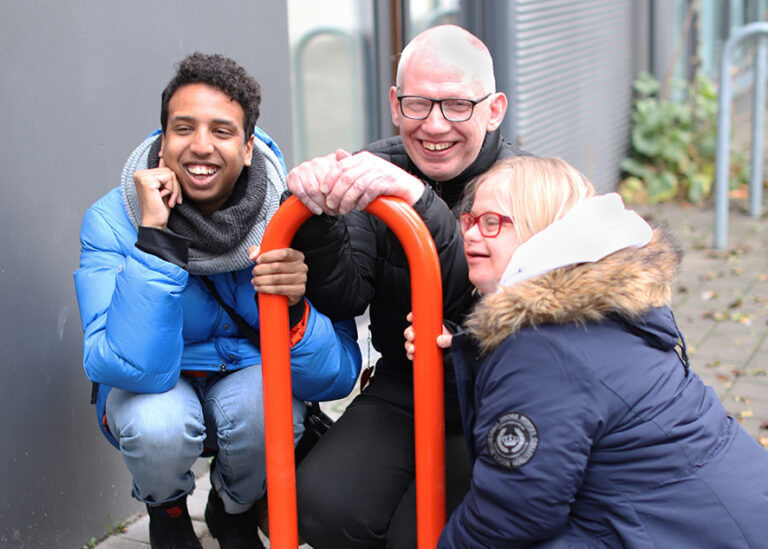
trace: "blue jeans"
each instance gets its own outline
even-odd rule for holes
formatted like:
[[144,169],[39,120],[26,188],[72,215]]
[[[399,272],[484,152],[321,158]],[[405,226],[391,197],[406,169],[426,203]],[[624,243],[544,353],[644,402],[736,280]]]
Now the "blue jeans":
[[[140,394],[112,388],[107,398],[106,411],[109,428],[119,443],[123,458],[133,478],[133,497],[150,505],[160,505],[191,493],[194,488],[194,477],[190,469],[205,447],[216,450],[216,461],[211,477],[212,484],[222,499],[227,513],[242,513],[265,493],[265,446],[261,365],[255,365],[225,374],[215,374],[206,378],[195,379],[182,376],[174,388],[164,393],[154,394]],[[295,443],[302,437],[305,412],[304,402],[293,398],[293,425]]]

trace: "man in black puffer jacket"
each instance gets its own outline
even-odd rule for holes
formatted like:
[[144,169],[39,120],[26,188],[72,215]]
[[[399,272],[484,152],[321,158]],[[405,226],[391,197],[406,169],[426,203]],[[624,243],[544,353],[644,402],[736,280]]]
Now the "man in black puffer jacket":
[[[406,358],[403,333],[411,307],[410,278],[405,252],[395,236],[380,219],[362,210],[379,195],[398,196],[410,204],[425,223],[437,247],[442,274],[444,319],[459,323],[472,304],[473,297],[457,221],[460,198],[469,179],[486,171],[497,159],[522,153],[503,140],[498,129],[508,106],[505,94],[496,92],[491,56],[482,41],[457,26],[438,26],[422,32],[404,49],[398,66],[397,81],[389,96],[394,124],[400,128],[401,136],[377,141],[355,156],[342,151],[298,165],[288,176],[288,189],[316,214],[299,231],[292,245],[304,252],[309,269],[306,294],[315,307],[335,320],[361,315],[369,305],[373,346],[382,354],[370,383],[302,462],[297,473],[300,535],[316,549],[416,547],[412,363]],[[459,416],[452,370],[446,368],[446,426],[447,510],[450,514],[468,490],[470,471]]]

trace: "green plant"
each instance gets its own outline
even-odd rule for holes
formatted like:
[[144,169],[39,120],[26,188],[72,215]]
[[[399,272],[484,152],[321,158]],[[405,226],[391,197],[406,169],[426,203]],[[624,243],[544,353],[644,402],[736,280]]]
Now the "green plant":
[[[699,74],[691,85],[678,80],[671,83],[673,90],[684,99],[680,101],[663,100],[659,97],[660,83],[647,73],[641,73],[633,85],[636,95],[632,117],[631,154],[619,164],[626,176],[619,186],[619,191],[626,202],[639,202],[654,203],[677,198],[694,203],[700,203],[709,197],[713,186],[716,143],[717,113],[717,94],[714,84],[704,75]],[[731,180],[732,187],[745,179],[743,161],[737,158]]]
[[114,517],[110,514],[110,521],[105,535],[98,539],[92,536],[89,541],[84,545],[83,544],[82,549],[93,549],[101,541],[107,538],[124,532],[129,522],[129,517],[115,521]]

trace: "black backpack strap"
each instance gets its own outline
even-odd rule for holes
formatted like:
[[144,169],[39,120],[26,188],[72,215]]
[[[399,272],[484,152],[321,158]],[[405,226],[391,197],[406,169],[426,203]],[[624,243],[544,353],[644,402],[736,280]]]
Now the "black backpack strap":
[[259,331],[251,326],[229,305],[225,303],[216,289],[212,280],[206,276],[200,276],[201,279],[214,297],[224,309],[230,317],[237,325],[243,335],[244,335],[260,350],[260,335]]

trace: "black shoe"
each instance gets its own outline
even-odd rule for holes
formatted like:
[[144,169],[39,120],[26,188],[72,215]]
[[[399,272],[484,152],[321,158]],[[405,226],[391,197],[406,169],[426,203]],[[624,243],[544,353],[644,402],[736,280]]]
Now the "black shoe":
[[147,506],[150,521],[149,528],[150,545],[152,549],[203,549],[194,531],[186,503],[186,495],[176,500],[159,506]]
[[205,520],[211,535],[218,540],[221,549],[265,549],[258,533],[259,516],[255,505],[245,512],[240,514],[230,514],[225,511],[223,502],[216,492],[215,488],[211,487],[205,512]]

